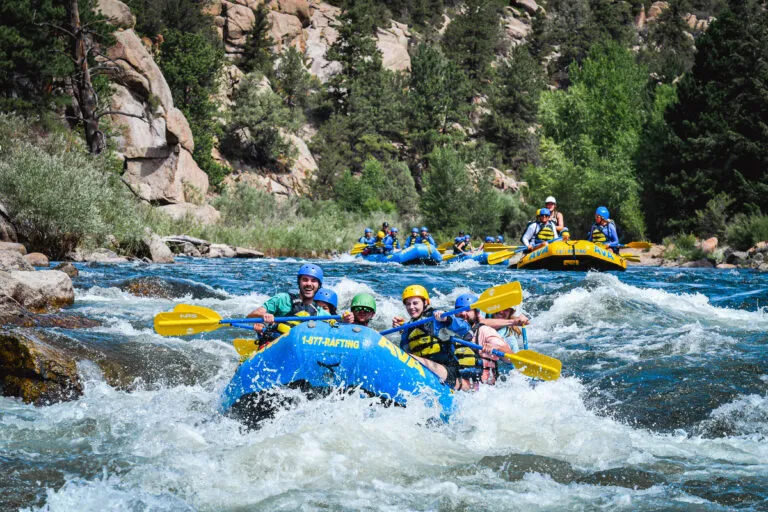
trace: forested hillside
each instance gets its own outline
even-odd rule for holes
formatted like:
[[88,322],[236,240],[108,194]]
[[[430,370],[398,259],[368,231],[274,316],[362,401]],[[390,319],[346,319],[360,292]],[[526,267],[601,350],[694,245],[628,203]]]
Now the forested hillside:
[[[385,218],[428,225],[445,236],[462,228],[481,235],[503,233],[517,238],[545,197],[554,194],[573,234],[580,238],[590,225],[596,206],[607,205],[624,238],[657,240],[682,233],[724,237],[734,246],[746,248],[768,237],[768,175],[768,102],[768,15],[760,2],[737,0],[679,0],[641,3],[607,0],[337,0],[326,2],[299,0],[123,0],[7,0],[0,7],[0,109],[34,125],[32,145],[50,133],[72,130],[86,141],[81,147],[103,172],[119,175],[144,204],[217,207],[209,228],[193,228],[188,215],[183,226],[200,234],[264,246],[263,236],[297,248],[310,246],[279,238],[292,221],[331,227],[312,242],[325,249],[348,243],[365,223]],[[174,191],[150,192],[146,176],[172,162],[179,181]],[[135,73],[123,65],[142,50],[159,70],[170,96],[165,99],[151,72]],[[0,184],[12,182],[14,152],[0,149]],[[255,220],[275,226],[276,231],[249,231],[243,226]],[[3,198],[18,215],[31,206]],[[161,223],[144,216],[155,230],[179,230]],[[131,49],[129,35],[135,33],[146,49]]]

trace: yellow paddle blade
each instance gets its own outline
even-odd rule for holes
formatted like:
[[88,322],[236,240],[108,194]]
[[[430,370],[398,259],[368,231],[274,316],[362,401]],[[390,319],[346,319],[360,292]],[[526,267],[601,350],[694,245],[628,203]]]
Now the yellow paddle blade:
[[185,313],[197,313],[201,315],[211,317],[209,318],[214,318],[219,315],[215,311],[205,307],[185,304],[178,304],[174,307],[173,312]]
[[552,357],[529,350],[522,350],[512,354],[506,354],[505,359],[509,360],[522,373],[527,376],[544,380],[555,380],[559,378],[561,373],[562,365],[561,361]]
[[635,262],[639,262],[641,261],[639,256],[631,254],[621,254],[620,256],[626,260],[629,261]]
[[503,250],[505,251],[494,252],[489,255],[487,260],[489,265],[494,265],[502,262],[507,260],[513,256],[515,252],[511,250]]
[[496,252],[506,250],[512,250],[522,247],[520,246],[507,245],[502,243],[487,243],[483,245],[484,252]]
[[649,249],[653,246],[650,242],[646,242],[634,241],[635,242],[630,242],[624,245],[628,248],[639,249]]
[[237,338],[233,340],[233,345],[236,350],[243,360],[248,357],[255,352],[259,350],[258,340],[252,339]]
[[216,313],[211,310],[207,310],[213,314],[203,314],[198,311],[177,311],[160,313],[155,316],[154,321],[154,328],[157,333],[164,336],[180,336],[212,331],[217,329],[223,325],[219,323],[221,317]]
[[368,247],[368,244],[360,243],[356,243],[350,251],[350,254],[354,255],[362,253],[365,248]]
[[457,254],[444,254],[442,258],[442,261],[449,261],[454,258],[458,256]]
[[516,306],[522,303],[523,296],[521,286],[519,282],[512,282],[504,284],[498,285],[488,289],[480,295],[479,300],[470,306],[474,309],[478,309],[486,313],[492,314],[505,309]]
[[446,250],[451,248],[453,246],[453,242],[443,242],[437,246],[438,251],[442,252]]

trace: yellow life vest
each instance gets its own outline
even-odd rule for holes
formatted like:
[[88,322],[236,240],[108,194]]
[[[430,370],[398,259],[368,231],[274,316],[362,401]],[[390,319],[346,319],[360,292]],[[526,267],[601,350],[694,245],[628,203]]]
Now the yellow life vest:
[[592,232],[592,242],[597,243],[606,243],[607,239],[604,232],[600,228],[598,225],[594,225]]
[[536,235],[536,239],[543,241],[548,241],[552,240],[557,237],[555,232],[557,230],[552,228],[552,224],[548,222]]
[[408,335],[408,347],[411,354],[428,358],[441,351],[441,345],[440,340],[430,334],[428,330],[423,330],[419,327],[415,327]]

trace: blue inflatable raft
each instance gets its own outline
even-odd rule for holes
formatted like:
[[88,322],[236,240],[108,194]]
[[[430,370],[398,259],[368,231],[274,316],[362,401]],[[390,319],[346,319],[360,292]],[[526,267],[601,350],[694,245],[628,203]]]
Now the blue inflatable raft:
[[221,409],[252,427],[258,426],[259,422],[274,415],[275,409],[290,406],[283,388],[300,389],[311,396],[328,394],[334,391],[345,390],[380,397],[384,403],[405,406],[415,395],[439,407],[438,415],[447,414],[452,406],[454,392],[439,381],[438,377],[388,339],[370,328],[346,324],[334,324],[312,320],[292,328],[290,332],[251,356],[241,364],[223,393]]
[[463,261],[472,260],[476,261],[482,265],[488,264],[488,257],[489,253],[485,252],[480,252],[478,253],[468,253],[460,254],[454,257],[451,254],[449,259],[445,259],[446,262],[450,264]]
[[380,262],[388,262],[399,263],[404,265],[415,264],[419,264],[436,265],[442,262],[442,256],[435,246],[428,244],[417,243],[403,250],[380,254],[373,253],[367,254],[361,253],[360,256],[367,261]]

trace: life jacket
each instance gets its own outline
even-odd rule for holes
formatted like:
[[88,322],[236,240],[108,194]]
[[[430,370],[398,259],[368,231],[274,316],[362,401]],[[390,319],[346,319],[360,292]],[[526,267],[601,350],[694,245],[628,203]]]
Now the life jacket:
[[394,249],[401,249],[401,244],[398,238],[397,238],[393,236],[392,239],[392,245]]
[[614,221],[609,219],[607,225],[603,226],[597,224],[593,224],[591,232],[592,236],[592,242],[597,243],[605,243],[609,240],[607,238],[607,234],[610,225]]
[[[460,376],[473,382],[480,382],[488,384],[494,384],[498,374],[498,365],[491,359],[482,356],[481,351],[456,343],[455,348],[455,356],[458,361]],[[477,344],[478,331],[482,324],[478,322],[461,338]]]
[[[412,354],[428,359],[443,365],[452,366],[456,366],[456,360],[453,351],[453,343],[449,342],[444,342],[439,339],[434,331],[435,326],[435,322],[427,322],[427,323],[414,327],[406,331],[407,345],[407,351]],[[414,321],[432,317],[435,311],[432,308],[427,307],[418,318],[410,320]]]
[[[318,307],[313,303],[309,305],[304,305],[299,294],[290,293],[292,304],[291,309],[286,316],[305,316],[298,313],[305,313],[309,316],[318,316]],[[282,323],[277,323],[271,328],[266,330],[261,334],[260,343],[264,343],[269,342],[288,332],[293,325],[297,323],[289,322],[288,324]]]
[[376,239],[372,237],[366,237],[364,236],[359,239],[359,243],[364,243],[370,245],[375,243],[376,241]]
[[535,220],[530,222],[526,227],[520,240],[524,244],[523,238],[529,227],[535,224],[537,229],[534,232],[532,241],[537,244],[541,242],[552,240],[557,237],[556,230],[556,225],[551,220],[542,225],[540,222]]
[[465,244],[463,245],[462,246],[463,242],[455,242],[453,246],[453,254],[457,255],[462,253],[463,252],[462,250]]

